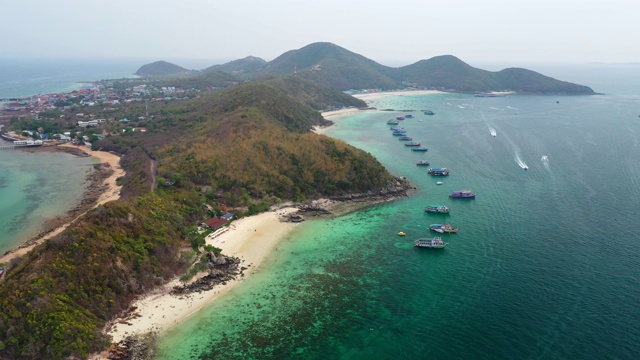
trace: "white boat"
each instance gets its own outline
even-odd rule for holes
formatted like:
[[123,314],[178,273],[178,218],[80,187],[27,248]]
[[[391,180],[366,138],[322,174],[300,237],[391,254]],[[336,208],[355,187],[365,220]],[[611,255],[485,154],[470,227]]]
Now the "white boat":
[[445,183],[441,181],[439,181],[435,183],[437,184],[435,185],[441,185]]

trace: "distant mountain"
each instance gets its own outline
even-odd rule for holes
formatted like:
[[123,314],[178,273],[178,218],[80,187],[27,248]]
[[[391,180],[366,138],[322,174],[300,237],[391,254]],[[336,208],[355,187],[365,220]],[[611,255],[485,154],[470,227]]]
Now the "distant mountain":
[[530,70],[518,68],[509,68],[496,72],[492,72],[472,67],[454,56],[446,55],[431,58],[427,60],[422,60],[411,65],[399,68],[392,72],[392,76],[399,81],[411,82],[421,86],[433,87],[443,89],[451,89],[462,92],[478,92],[508,90],[520,93],[553,94],[596,94],[591,88],[554,79]]
[[397,88],[397,81],[384,74],[386,67],[361,55],[357,54],[331,43],[322,42],[308,45],[300,49],[288,51],[266,64],[259,70],[262,74],[285,75],[292,74],[333,88],[342,90],[371,88],[392,89]]
[[[399,68],[388,67],[329,42],[319,42],[310,44],[300,49],[287,51],[270,62],[251,56],[224,64],[211,66],[201,71],[207,79],[199,79],[197,74],[191,74],[185,86],[190,82],[197,84],[219,84],[215,87],[223,87],[235,81],[243,81],[287,75],[310,81],[338,90],[361,89],[379,89],[386,90],[402,88],[412,85],[425,88],[446,89],[460,92],[515,91],[521,93],[550,94],[596,94],[591,88],[554,79],[526,69],[510,68],[495,72],[475,68],[452,55],[438,56]],[[178,66],[161,61],[141,67],[136,74],[144,76],[173,74],[188,71]],[[226,74],[234,78],[218,75],[213,79],[211,73]]]
[[242,59],[235,60],[224,64],[216,65],[211,66],[200,71],[204,73],[217,72],[221,72],[230,74],[235,75],[239,75],[249,73],[255,73],[260,67],[264,66],[267,62],[259,57],[249,56]]
[[467,64],[454,56],[447,55],[430,58],[432,59],[422,60],[410,65],[395,69],[391,73],[394,78],[400,82],[404,81],[422,86],[433,87],[443,89],[452,89],[465,92],[497,90],[502,89],[494,78],[494,74],[488,71],[475,68]]
[[533,71],[521,68],[508,68],[495,73],[496,78],[503,89],[509,89],[521,93],[552,94],[596,94],[590,87],[557,80],[543,75]]
[[157,61],[152,63],[141,66],[134,74],[140,76],[149,76],[164,75],[175,74],[182,73],[190,71],[189,70],[174,64],[164,61]]
[[595,94],[589,87],[564,82],[524,69],[506,69],[499,72],[492,72],[472,67],[456,57],[451,55],[438,56],[427,60],[422,60],[410,65],[398,68],[388,67],[331,43],[322,42],[308,45],[300,49],[288,51],[258,69],[256,76],[294,74],[298,77],[313,81],[339,90],[376,88],[383,89],[396,89],[411,84],[421,87],[444,89],[450,89],[461,92],[472,92],[509,90],[525,93],[563,94]]

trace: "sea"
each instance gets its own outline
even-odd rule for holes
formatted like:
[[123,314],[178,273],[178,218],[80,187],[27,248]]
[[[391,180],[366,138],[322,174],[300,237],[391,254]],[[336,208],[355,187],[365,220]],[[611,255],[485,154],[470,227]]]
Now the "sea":
[[[417,188],[411,196],[330,219],[308,220],[297,226],[253,274],[220,299],[159,337],[157,359],[640,359],[640,261],[640,223],[637,216],[640,203],[640,66],[636,64],[537,65],[529,68],[555,78],[587,85],[603,95],[585,96],[561,96],[511,95],[493,98],[478,98],[462,94],[445,94],[392,96],[372,101],[374,107],[399,111],[370,111],[343,118],[325,133],[371,153],[394,175],[408,178]],[[47,171],[86,168],[65,154],[32,154],[15,151],[0,151],[0,192],[0,220],[15,219],[10,226],[0,224],[0,237],[9,229],[31,223],[5,204],[11,195],[39,206],[58,192],[47,182],[64,175]],[[449,223],[460,230],[457,234],[439,234],[448,245],[444,250],[417,249],[412,242],[418,238],[436,236],[427,229],[431,223]],[[430,149],[425,153],[413,153],[392,135],[386,120],[408,114],[415,116],[402,122],[409,135]],[[433,178],[415,162],[423,159],[452,171],[449,177]],[[449,199],[449,191],[468,188],[478,195],[475,200]],[[450,215],[427,214],[424,207],[438,203],[451,207]],[[57,187],[62,193],[81,184],[82,176]],[[46,170],[44,156],[58,156],[59,165]],[[27,185],[26,180],[12,180],[16,175],[39,179]],[[61,211],[65,200],[55,201]],[[428,108],[436,115],[423,115]],[[30,207],[23,214],[36,211]]]

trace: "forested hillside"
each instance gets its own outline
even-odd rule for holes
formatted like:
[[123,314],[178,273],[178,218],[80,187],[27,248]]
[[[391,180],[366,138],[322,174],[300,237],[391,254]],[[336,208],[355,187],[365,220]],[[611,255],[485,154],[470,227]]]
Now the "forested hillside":
[[339,92],[295,78],[279,78],[269,81],[243,84],[191,100],[158,103],[153,121],[147,121],[147,132],[130,132],[105,138],[98,145],[125,155],[120,162],[128,173],[122,180],[124,197],[91,211],[59,235],[6,266],[7,276],[0,283],[0,353],[1,359],[63,359],[69,357],[86,358],[89,353],[102,350],[109,341],[101,332],[107,322],[126,308],[132,299],[182,273],[196,259],[190,229],[215,213],[216,209],[232,207],[239,216],[260,212],[281,201],[313,199],[317,197],[381,191],[391,183],[392,177],[372,156],[342,142],[309,132],[310,127],[324,122],[318,111],[309,105],[330,104],[353,107],[362,103]]

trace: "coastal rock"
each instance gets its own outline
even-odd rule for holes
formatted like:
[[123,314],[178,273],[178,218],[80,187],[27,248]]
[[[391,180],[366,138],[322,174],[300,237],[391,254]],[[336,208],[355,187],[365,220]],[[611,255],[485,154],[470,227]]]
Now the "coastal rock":
[[176,286],[169,292],[173,295],[183,295],[196,292],[209,291],[216,285],[221,284],[226,284],[226,282],[235,279],[237,276],[242,274],[242,270],[239,270],[241,260],[236,257],[227,257],[222,255],[218,255],[215,262],[209,260],[208,265],[210,269],[210,273],[202,278],[192,283],[180,286]]
[[117,344],[113,344],[109,347],[108,352],[107,359],[112,360],[134,360],[153,359],[155,356],[155,345],[157,341],[157,333],[151,331],[150,333],[138,335],[128,336]]

